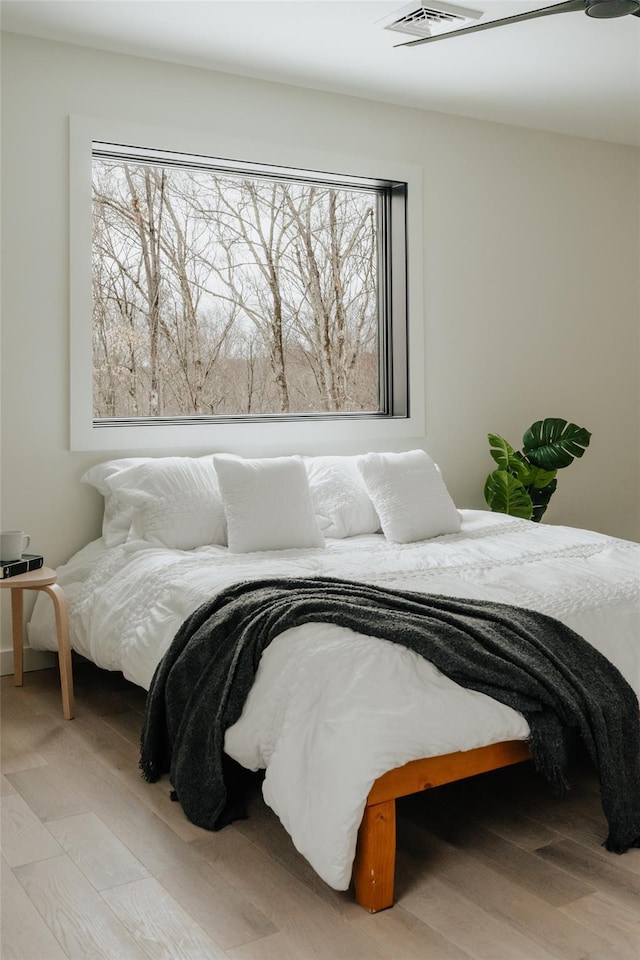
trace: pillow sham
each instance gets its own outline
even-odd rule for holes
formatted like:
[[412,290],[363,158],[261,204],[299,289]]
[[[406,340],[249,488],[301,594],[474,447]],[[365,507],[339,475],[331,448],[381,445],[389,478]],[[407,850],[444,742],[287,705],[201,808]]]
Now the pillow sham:
[[408,543],[427,539],[444,534],[458,532],[461,527],[460,516],[447,489],[437,466],[423,450],[415,450],[404,453],[371,453],[361,459],[359,465],[367,490],[379,515],[383,532],[387,540],[398,543]]
[[341,539],[362,534],[372,534],[380,531],[380,520],[366,488],[363,478],[358,468],[359,456],[322,456],[304,458],[315,515],[319,525],[325,537]]
[[306,470],[302,458],[296,456],[258,459],[245,459],[225,454],[212,456],[222,495],[227,525],[229,552],[236,553],[294,548],[325,547],[325,541],[315,517]]
[[105,479],[105,485],[118,502],[127,506],[133,513],[128,539],[137,538],[174,549],[186,550],[210,544],[226,545],[226,534],[223,504],[211,456],[201,458],[178,457],[154,458],[115,473]]
[[87,470],[80,479],[84,482],[93,486],[104,496],[104,507],[102,527],[102,534],[106,547],[112,547],[124,543],[128,538],[132,523],[135,509],[132,504],[122,500],[109,489],[106,482],[109,478],[122,471],[136,465],[147,462],[150,458],[121,458],[97,464]]

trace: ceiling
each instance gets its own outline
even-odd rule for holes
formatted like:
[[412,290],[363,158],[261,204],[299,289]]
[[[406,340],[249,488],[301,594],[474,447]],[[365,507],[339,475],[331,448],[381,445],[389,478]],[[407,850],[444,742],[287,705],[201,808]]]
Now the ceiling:
[[[597,20],[575,11],[414,47],[393,46],[412,38],[383,29],[381,21],[407,5],[404,0],[164,0],[3,0],[0,9],[4,30],[147,57],[447,113],[619,143],[640,145],[640,17],[628,16],[613,20]],[[548,5],[553,0],[464,0],[464,5],[483,12],[483,22]]]

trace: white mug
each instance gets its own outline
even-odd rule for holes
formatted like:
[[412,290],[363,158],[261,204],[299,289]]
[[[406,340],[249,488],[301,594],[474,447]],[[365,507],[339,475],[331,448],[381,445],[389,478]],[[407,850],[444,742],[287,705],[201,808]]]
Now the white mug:
[[8,531],[0,531],[0,561],[4,562],[8,562],[20,559],[24,551],[28,548],[30,541],[30,537],[21,530],[10,530]]

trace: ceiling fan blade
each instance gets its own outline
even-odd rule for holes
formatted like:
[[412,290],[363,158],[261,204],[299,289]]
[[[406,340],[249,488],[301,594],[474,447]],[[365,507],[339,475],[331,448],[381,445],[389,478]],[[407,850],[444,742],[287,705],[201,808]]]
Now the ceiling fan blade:
[[[539,9],[492,21],[477,24],[461,29],[446,32],[429,37],[422,38],[395,45],[400,47],[409,46],[414,46],[481,31],[505,25],[566,12],[577,12],[586,10],[589,5],[589,0],[567,0],[563,2]],[[640,16],[640,10],[633,15]]]

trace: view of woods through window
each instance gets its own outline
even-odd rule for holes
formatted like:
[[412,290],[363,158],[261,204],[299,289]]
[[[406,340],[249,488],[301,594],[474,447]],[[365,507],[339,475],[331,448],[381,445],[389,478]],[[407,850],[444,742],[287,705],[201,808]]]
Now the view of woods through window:
[[93,156],[93,390],[95,419],[239,416],[380,411],[380,198],[378,190],[291,179]]

